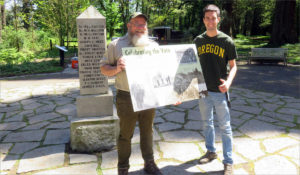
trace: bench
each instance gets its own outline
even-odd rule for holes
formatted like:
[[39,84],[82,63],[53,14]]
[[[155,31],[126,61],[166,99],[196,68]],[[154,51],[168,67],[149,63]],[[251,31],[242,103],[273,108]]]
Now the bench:
[[251,64],[251,61],[264,61],[268,60],[275,61],[273,60],[279,61],[283,61],[285,66],[287,66],[287,53],[288,49],[286,48],[251,48],[251,51],[249,56],[248,57],[248,64]]

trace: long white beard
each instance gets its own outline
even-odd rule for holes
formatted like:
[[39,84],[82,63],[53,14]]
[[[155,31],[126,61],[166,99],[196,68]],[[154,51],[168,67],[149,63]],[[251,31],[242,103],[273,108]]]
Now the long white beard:
[[144,47],[149,45],[150,43],[150,41],[147,35],[143,35],[139,37],[136,35],[135,34],[132,38],[132,44],[137,47]]

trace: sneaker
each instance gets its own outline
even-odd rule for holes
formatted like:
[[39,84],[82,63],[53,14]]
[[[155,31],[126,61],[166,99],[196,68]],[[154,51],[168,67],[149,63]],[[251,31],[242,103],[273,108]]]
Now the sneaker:
[[205,155],[202,156],[199,160],[199,164],[203,164],[208,163],[212,161],[217,158],[217,154],[214,152],[207,151]]
[[224,175],[233,175],[233,168],[232,164],[224,164]]
[[118,175],[128,175],[128,168],[118,168]]
[[151,160],[146,162],[145,161],[144,170],[145,172],[149,174],[156,175],[162,175],[161,171],[159,169],[154,161],[155,160]]

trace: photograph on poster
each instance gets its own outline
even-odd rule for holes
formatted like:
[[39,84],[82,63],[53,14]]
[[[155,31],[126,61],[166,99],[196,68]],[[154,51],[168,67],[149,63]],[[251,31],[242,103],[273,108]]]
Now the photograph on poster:
[[194,44],[184,44],[182,45],[172,45],[152,47],[133,47],[123,48],[122,51],[126,66],[126,72],[128,80],[134,111],[138,111],[173,104],[177,102],[184,102],[204,97],[207,89],[202,72],[201,66],[196,52],[196,48]]

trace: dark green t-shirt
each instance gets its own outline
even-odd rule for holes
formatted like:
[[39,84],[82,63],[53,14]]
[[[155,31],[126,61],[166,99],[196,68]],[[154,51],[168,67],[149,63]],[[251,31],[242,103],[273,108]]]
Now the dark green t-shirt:
[[226,80],[228,75],[229,70],[227,66],[229,60],[237,59],[237,54],[233,40],[227,35],[222,32],[218,31],[218,34],[214,37],[210,37],[206,35],[206,32],[196,37],[194,41],[196,45],[203,73],[207,87],[208,91],[219,92],[218,86],[221,84],[220,79]]

